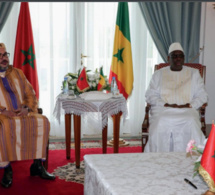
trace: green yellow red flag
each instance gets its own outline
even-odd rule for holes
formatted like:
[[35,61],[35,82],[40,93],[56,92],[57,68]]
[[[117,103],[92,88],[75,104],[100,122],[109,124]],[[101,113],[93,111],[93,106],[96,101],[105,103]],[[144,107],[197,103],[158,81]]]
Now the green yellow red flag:
[[97,90],[100,91],[105,87],[106,87],[106,84],[103,72],[103,67],[101,67],[100,70],[100,75],[99,82],[97,86]]
[[118,4],[118,8],[117,15],[115,33],[114,44],[112,62],[110,70],[109,81],[110,84],[112,80],[112,77],[115,77],[116,79],[119,91],[127,99],[130,94],[131,94],[133,87],[133,73],[132,54],[130,36],[129,16],[128,3],[129,2],[119,2]]

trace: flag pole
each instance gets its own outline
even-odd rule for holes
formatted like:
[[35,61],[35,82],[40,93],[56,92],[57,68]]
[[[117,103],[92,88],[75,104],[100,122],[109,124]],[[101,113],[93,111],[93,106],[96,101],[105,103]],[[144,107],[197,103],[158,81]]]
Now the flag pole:
[[[129,144],[129,142],[126,142],[124,139],[120,138],[119,139],[119,146],[121,147],[130,145]],[[113,138],[107,142],[107,145],[110,146],[114,146],[114,139]]]

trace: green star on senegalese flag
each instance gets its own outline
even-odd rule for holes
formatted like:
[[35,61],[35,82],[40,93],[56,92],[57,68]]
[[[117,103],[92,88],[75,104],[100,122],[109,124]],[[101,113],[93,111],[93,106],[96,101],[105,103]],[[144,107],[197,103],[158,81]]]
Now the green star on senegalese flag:
[[119,49],[118,48],[118,52],[112,56],[117,57],[118,61],[121,61],[123,64],[123,60],[122,53],[124,49],[125,48]]
[[106,87],[106,84],[103,72],[103,67],[100,67],[100,75],[99,82],[97,86],[97,90],[100,91],[105,87]]
[[32,43],[31,45],[27,51],[23,50],[20,51],[25,55],[25,59],[22,65],[25,66],[23,65],[29,64],[34,70],[34,65],[35,53],[34,55],[33,50]]
[[109,83],[111,83],[113,77],[115,77],[119,91],[124,96],[126,100],[131,93],[133,89],[133,79],[134,81],[133,75],[132,54],[130,36],[129,15],[128,2],[119,2],[118,5],[118,9],[117,13],[116,24],[114,42],[112,60],[109,77]]

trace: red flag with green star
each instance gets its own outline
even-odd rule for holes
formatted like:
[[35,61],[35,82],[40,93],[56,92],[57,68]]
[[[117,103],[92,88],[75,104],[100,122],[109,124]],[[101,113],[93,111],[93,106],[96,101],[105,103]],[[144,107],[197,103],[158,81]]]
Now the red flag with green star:
[[202,176],[205,181],[208,185],[210,189],[208,190],[215,192],[215,155],[215,125],[213,124],[212,123],[212,128],[211,130],[206,144],[202,155],[201,162],[199,169],[199,172]]
[[87,91],[90,87],[87,80],[87,74],[84,66],[79,76],[76,84],[77,88],[77,89],[79,92],[83,92]]
[[118,5],[117,17],[116,22],[115,35],[113,52],[112,61],[109,78],[109,82],[111,83],[112,79],[112,77],[115,77],[117,82],[118,88],[121,94],[127,99],[130,94],[131,94],[133,87],[133,74],[132,55],[130,37],[129,15],[128,4],[128,2],[119,2]]
[[17,30],[16,39],[15,49],[14,58],[13,62],[14,62],[13,66],[17,68],[22,69],[26,77],[31,84],[35,91],[37,99],[39,99],[39,86],[38,82],[37,69],[36,62],[34,45],[32,28],[29,7],[28,2],[22,2],[20,8]]

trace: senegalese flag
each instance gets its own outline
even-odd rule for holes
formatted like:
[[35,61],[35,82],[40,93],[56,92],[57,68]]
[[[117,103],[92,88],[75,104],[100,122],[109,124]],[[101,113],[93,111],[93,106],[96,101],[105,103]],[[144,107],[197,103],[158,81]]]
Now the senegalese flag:
[[21,69],[24,73],[26,77],[31,84],[35,91],[37,99],[39,99],[39,87],[37,71],[36,60],[35,54],[34,43],[30,14],[28,2],[22,2],[20,8],[16,37],[15,50],[13,64],[14,67]]
[[87,80],[87,76],[86,71],[84,66],[79,76],[76,84],[77,88],[78,91],[80,92],[84,92],[90,88],[90,87]]
[[112,61],[110,72],[109,81],[110,84],[112,80],[112,77],[115,77],[117,82],[118,88],[120,93],[122,93],[126,99],[127,99],[130,94],[131,94],[133,87],[133,74],[132,55],[130,37],[129,16],[128,6],[128,2],[118,2],[118,7],[116,25],[115,34],[114,45]]
[[209,191],[213,192],[215,193],[215,156],[215,125],[213,124],[212,123],[212,128],[206,144],[202,155],[201,162],[199,169],[199,172],[202,176],[205,181],[208,185],[209,187]]
[[105,87],[106,87],[105,79],[104,76],[103,71],[103,67],[101,67],[100,70],[100,75],[99,82],[97,86],[97,90],[100,91]]

